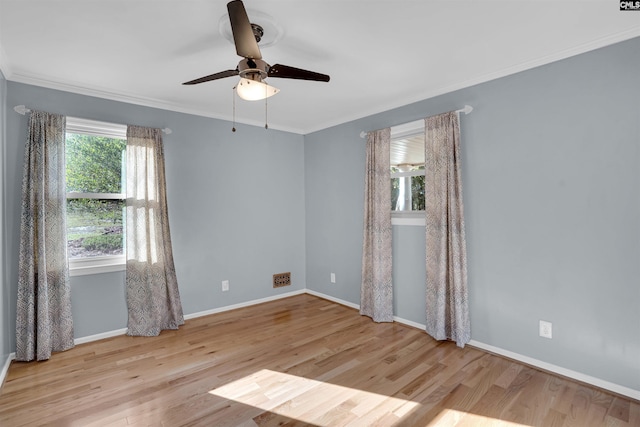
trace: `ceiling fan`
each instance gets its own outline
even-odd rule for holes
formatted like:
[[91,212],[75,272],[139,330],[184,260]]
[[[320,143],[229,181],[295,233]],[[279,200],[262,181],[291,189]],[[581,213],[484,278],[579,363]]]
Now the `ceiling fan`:
[[328,75],[280,64],[270,65],[263,60],[258,44],[263,34],[263,27],[250,22],[244,6],[242,0],[233,0],[227,4],[232,33],[237,54],[243,58],[238,64],[236,69],[223,71],[183,83],[183,85],[193,85],[228,77],[239,75],[241,79],[236,88],[238,94],[242,99],[253,100],[264,99],[277,93],[279,90],[267,84],[262,81],[268,77],[295,79],[327,82],[331,79]]

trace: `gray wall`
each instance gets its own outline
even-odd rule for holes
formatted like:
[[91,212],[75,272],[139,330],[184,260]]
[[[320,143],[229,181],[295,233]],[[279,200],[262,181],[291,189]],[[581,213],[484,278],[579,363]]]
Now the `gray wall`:
[[[472,336],[474,340],[639,390],[640,262],[640,84],[640,38],[583,55],[304,136],[240,125],[237,133],[230,133],[230,123],[9,82],[0,79],[0,96],[6,96],[6,120],[0,109],[0,136],[4,150],[4,206],[5,242],[3,288],[0,298],[0,356],[14,350],[15,298],[21,172],[27,119],[9,110],[16,105],[92,119],[174,129],[165,139],[169,207],[175,258],[184,309],[187,314],[307,288],[356,304],[359,300],[365,143],[358,133],[411,121],[471,104],[475,112],[462,118],[463,175],[467,226]],[[72,301],[77,338],[126,327],[123,273],[72,277]],[[420,226],[394,226],[395,315],[424,324],[424,235]],[[291,270],[293,286],[272,290],[271,274]],[[554,322],[554,340],[537,337],[538,319]],[[221,293],[219,281],[230,280],[231,292]],[[330,272],[336,273],[337,284],[330,284]]]
[[[185,315],[195,313],[305,288],[304,169],[303,136],[256,127],[237,125],[238,131],[233,133],[228,122],[106,100],[16,83],[7,82],[7,108],[22,104],[30,108],[97,120],[157,127],[170,127],[174,132],[164,137],[165,145],[168,203],[175,262]],[[72,304],[76,337],[83,337],[126,327],[127,316],[124,292],[124,274],[120,272],[72,277]],[[2,331],[14,331],[22,167],[28,118],[12,112],[7,114],[5,219],[8,225],[6,263],[9,286],[9,326]],[[272,289],[272,274],[291,271],[292,286]],[[230,280],[230,292],[221,292],[221,280]],[[15,350],[15,335],[11,333],[10,349]]]
[[9,306],[8,288],[6,278],[5,259],[5,237],[4,206],[5,192],[4,188],[5,156],[4,151],[6,136],[6,101],[7,83],[4,75],[0,71],[0,370],[4,365],[9,356],[10,350]]
[[[305,136],[307,288],[359,304],[365,145],[359,131],[388,127],[472,104],[473,114],[462,117],[462,148],[472,335],[474,340],[640,391],[640,111],[640,37],[582,55],[310,134]],[[394,226],[394,307],[396,316],[424,325],[424,227]],[[553,322],[553,340],[538,337],[538,320]],[[337,284],[330,284],[330,272],[335,272]]]

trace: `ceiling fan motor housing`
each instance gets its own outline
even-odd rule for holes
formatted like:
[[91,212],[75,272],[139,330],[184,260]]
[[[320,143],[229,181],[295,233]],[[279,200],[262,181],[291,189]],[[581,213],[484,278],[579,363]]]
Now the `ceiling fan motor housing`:
[[271,65],[260,59],[245,58],[238,63],[238,71],[240,76],[247,79],[260,81],[267,77]]

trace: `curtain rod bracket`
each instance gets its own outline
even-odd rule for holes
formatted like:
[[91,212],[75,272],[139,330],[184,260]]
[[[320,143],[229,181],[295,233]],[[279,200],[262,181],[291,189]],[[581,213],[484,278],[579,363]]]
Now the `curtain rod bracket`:
[[473,111],[473,107],[469,105],[465,105],[462,109],[456,110],[456,112],[461,113],[465,113],[465,115],[470,113]]

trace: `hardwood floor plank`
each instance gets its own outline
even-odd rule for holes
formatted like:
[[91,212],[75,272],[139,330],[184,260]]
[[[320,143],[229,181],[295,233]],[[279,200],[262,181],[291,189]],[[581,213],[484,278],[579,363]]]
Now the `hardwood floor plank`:
[[614,397],[613,401],[609,408],[607,415],[608,416],[612,417],[624,422],[629,422],[630,402],[626,400],[619,397]]
[[507,394],[507,390],[493,383],[487,390],[485,394],[480,397],[470,409],[469,412],[493,419],[499,418],[504,408],[503,404],[509,397]]
[[559,413],[559,412],[551,408],[547,413],[541,425],[545,427],[558,427],[563,426],[566,418],[566,414]]
[[631,402],[630,406],[629,415],[629,421],[628,425],[631,426],[640,426],[640,403],[638,402]]
[[520,426],[640,426],[640,403],[470,347],[460,349],[453,342],[436,342],[422,331],[396,323],[375,323],[355,310],[308,294],[188,320],[178,331],[164,331],[157,337],[114,337],[77,346],[67,352],[55,353],[49,362],[12,363],[0,395],[0,425],[14,427],[43,425],[66,426],[318,426]]

